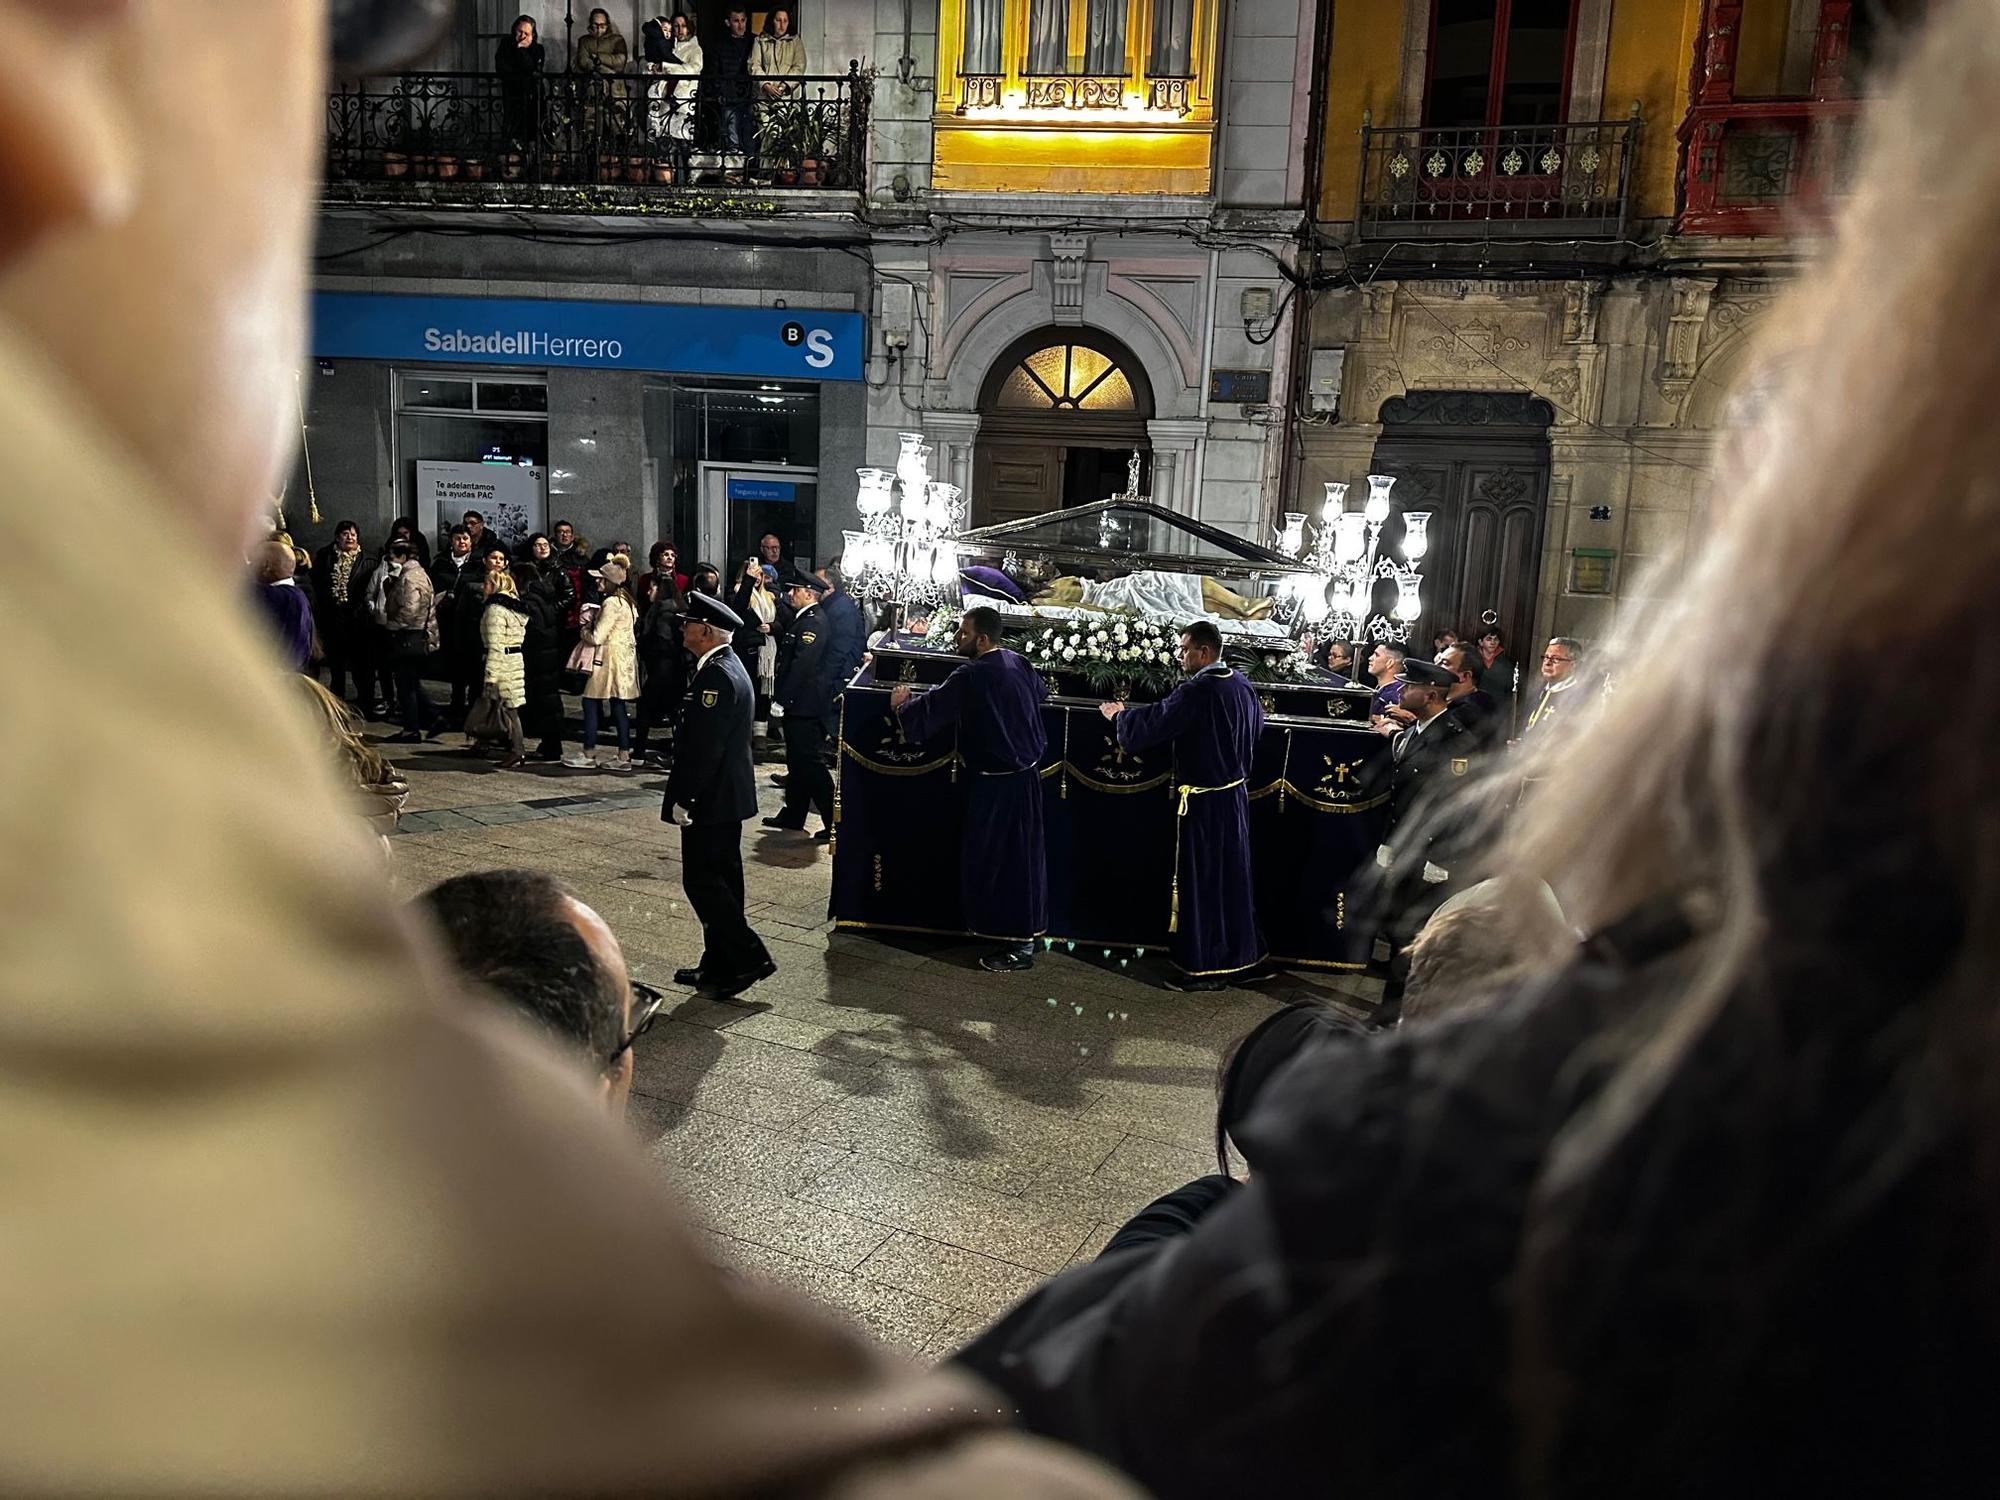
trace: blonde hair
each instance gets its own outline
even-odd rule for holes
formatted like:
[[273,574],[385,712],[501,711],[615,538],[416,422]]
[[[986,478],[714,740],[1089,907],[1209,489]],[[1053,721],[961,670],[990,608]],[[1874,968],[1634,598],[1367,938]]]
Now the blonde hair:
[[313,678],[293,673],[291,679],[299,683],[324,730],[325,740],[358,786],[377,786],[396,780],[394,769],[367,742],[359,719],[346,703]]
[[[2000,576],[2000,486],[1991,469],[1990,403],[2000,363],[2000,152],[1966,147],[2000,93],[2000,23],[1991,4],[1964,0],[1928,27],[1889,96],[1870,106],[1851,198],[1816,271],[1785,297],[1766,336],[1766,355],[1791,349],[1756,441],[1734,445],[1685,580],[1592,656],[1662,664],[1625,677],[1593,729],[1528,751],[1526,800],[1496,847],[1496,868],[1548,882],[1585,932],[1660,905],[1678,905],[1697,927],[1690,977],[1614,1049],[1611,1082],[1561,1132],[1540,1176],[1523,1251],[1518,1395],[1530,1419],[1530,1469],[1579,1437],[1566,1423],[1592,1395],[1561,1358],[1599,1337],[1619,1285],[1649,1228],[1619,1184],[1684,1150],[1719,1054],[1796,1110],[1833,1120],[1871,1109],[1911,1126],[1876,1137],[1877,1193],[1943,1130],[1993,1141],[1990,1084],[1955,1070],[1991,1057],[1996,934],[2000,934],[2000,803],[1987,770],[1997,678],[1993,581]],[[1852,666],[1890,633],[1954,675],[1958,711],[1912,718],[1904,684]],[[1873,1045],[1881,1097],[1829,1098],[1827,1074],[1784,1050],[1787,1027],[1818,1018],[1823,1047]],[[1899,991],[1874,1008],[1839,989],[1893,973]],[[1682,643],[1721,635],[1732,645],[1689,670]],[[1729,1098],[1730,1124],[1755,1126],[1769,1101]],[[1824,1234],[1842,1232],[1830,1204]]]

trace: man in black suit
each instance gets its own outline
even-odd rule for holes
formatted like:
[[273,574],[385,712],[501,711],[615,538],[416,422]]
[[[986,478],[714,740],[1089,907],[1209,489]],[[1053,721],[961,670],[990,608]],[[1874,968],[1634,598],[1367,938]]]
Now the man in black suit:
[[1409,657],[1397,678],[1403,689],[1399,704],[1411,717],[1408,726],[1389,725],[1380,732],[1391,734],[1394,761],[1390,795],[1390,820],[1385,842],[1376,853],[1382,872],[1382,931],[1390,946],[1389,970],[1379,1020],[1388,1021],[1397,1012],[1408,971],[1408,949],[1431,914],[1452,892],[1450,816],[1439,812],[1438,801],[1469,773],[1476,748],[1462,719],[1448,708],[1450,690],[1458,680],[1448,668]]
[[1480,663],[1472,648],[1459,643],[1446,648],[1437,658],[1437,664],[1452,676],[1453,682],[1447,690],[1447,712],[1459,721],[1465,743],[1475,752],[1482,753],[1499,747],[1504,741],[1505,724],[1499,705],[1493,697],[1478,686]]
[[757,809],[751,748],[756,691],[731,645],[742,618],[713,596],[692,591],[685,609],[682,640],[697,663],[689,681],[684,720],[663,802],[662,821],[676,823],[676,807],[686,808],[690,818],[682,833],[683,885],[704,932],[704,951],[697,965],[676,971],[674,980],[726,998],[775,973],[776,964],[743,915],[745,890],[741,851],[742,825]]
[[833,782],[825,760],[839,661],[834,649],[836,631],[818,604],[826,583],[811,574],[796,571],[788,581],[787,600],[794,612],[792,626],[781,650],[775,700],[781,709],[787,768],[785,804],[778,815],[763,820],[764,827],[803,831],[809,805],[818,812],[823,825],[815,836],[816,842],[831,842],[833,821]]

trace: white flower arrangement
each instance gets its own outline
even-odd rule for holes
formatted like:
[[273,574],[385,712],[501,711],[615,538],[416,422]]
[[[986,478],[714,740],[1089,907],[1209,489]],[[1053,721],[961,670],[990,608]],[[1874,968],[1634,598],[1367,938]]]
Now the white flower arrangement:
[[1079,626],[1071,623],[1046,628],[1023,644],[1023,655],[1041,671],[1058,670],[1072,677],[1080,677],[1097,690],[1142,686],[1164,694],[1178,682],[1180,675],[1176,653],[1177,633],[1171,624],[1153,621],[1135,614],[1119,614]]

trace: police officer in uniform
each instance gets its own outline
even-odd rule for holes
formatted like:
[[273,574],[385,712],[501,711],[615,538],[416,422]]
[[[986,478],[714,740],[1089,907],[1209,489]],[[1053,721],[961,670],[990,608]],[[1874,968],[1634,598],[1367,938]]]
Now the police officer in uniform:
[[1383,930],[1391,952],[1381,1020],[1394,1018],[1408,971],[1408,949],[1425,922],[1453,890],[1448,819],[1437,816],[1436,801],[1469,772],[1477,750],[1462,718],[1449,710],[1449,694],[1458,677],[1447,668],[1409,656],[1396,680],[1403,687],[1399,705],[1410,716],[1408,725],[1387,724],[1380,731],[1392,735],[1393,764],[1388,832],[1376,858],[1383,875]]
[[836,632],[818,603],[826,582],[812,574],[796,570],[787,581],[787,601],[795,613],[780,654],[775,700],[781,710],[787,769],[784,804],[779,814],[763,819],[763,827],[803,831],[809,805],[819,813],[822,826],[815,836],[816,842],[831,842],[834,788],[825,757],[834,706],[839,658],[832,649]]
[[776,964],[745,918],[741,840],[743,823],[757,811],[751,743],[756,691],[733,648],[734,632],[742,627],[742,618],[712,595],[694,591],[688,597],[682,629],[683,642],[696,663],[690,678],[681,735],[663,801],[661,820],[676,824],[676,807],[690,814],[682,835],[683,886],[704,931],[704,950],[697,965],[676,971],[675,983],[730,997],[776,971]]

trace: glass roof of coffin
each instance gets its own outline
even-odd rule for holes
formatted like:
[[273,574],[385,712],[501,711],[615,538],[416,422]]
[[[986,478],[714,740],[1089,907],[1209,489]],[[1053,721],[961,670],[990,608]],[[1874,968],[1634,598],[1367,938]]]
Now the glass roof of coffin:
[[1101,566],[1187,568],[1190,564],[1204,572],[1289,574],[1307,572],[1307,568],[1280,553],[1150,503],[1110,500],[1020,519],[964,533],[956,540],[960,556],[1011,553],[1056,558]]

